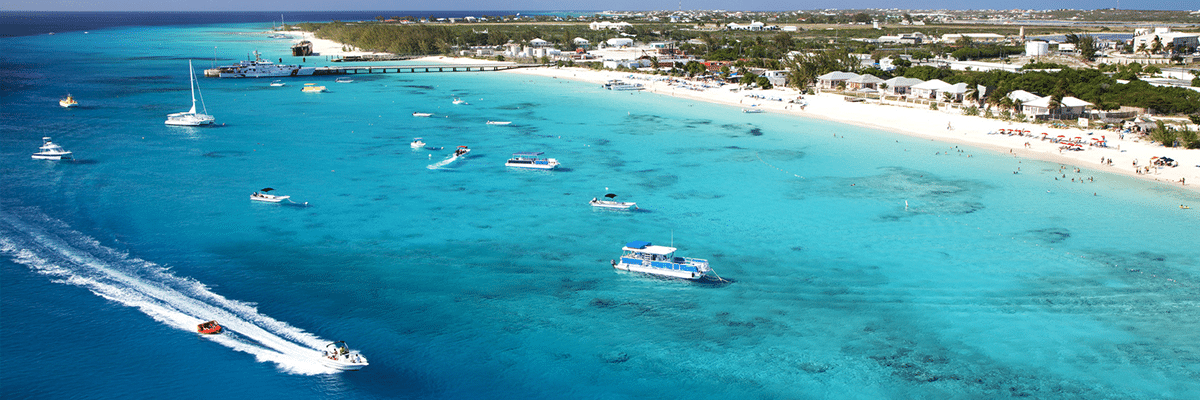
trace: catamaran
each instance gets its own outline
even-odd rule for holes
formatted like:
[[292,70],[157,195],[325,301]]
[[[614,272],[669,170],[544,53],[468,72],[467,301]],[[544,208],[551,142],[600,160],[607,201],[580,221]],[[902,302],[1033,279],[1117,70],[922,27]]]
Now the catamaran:
[[194,72],[191,61],[189,59],[189,73],[192,96],[192,105],[190,111],[169,114],[164,124],[178,126],[192,126],[209,125],[215,123],[215,118],[207,114],[207,110],[203,103],[202,93],[201,96],[201,104],[204,109],[204,113],[197,113],[196,104],[196,97],[198,90],[198,85],[195,79]]

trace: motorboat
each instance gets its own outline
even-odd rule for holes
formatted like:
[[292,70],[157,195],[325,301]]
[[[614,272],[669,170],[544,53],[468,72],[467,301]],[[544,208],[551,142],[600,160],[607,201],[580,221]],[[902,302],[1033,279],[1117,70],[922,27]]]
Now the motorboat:
[[319,86],[314,83],[305,83],[303,89],[302,87],[302,92],[309,93],[320,93],[326,91],[326,86]]
[[281,80],[276,80],[272,82],[271,81],[270,86],[275,87],[279,87],[286,86],[286,83]]
[[197,331],[202,334],[216,334],[220,333],[224,329],[214,320],[212,320],[198,325]]
[[617,195],[610,193],[605,195],[606,200],[601,200],[597,198],[593,198],[589,203],[592,207],[605,209],[624,210],[634,210],[638,208],[635,202],[619,202],[614,200]]
[[335,83],[350,83],[354,82],[354,78],[344,77],[340,77],[335,79]]
[[215,118],[207,114],[207,110],[203,102],[202,94],[200,95],[201,103],[205,113],[197,113],[196,102],[197,93],[199,92],[198,88],[198,84],[195,79],[194,72],[191,61],[189,59],[189,71],[192,99],[192,105],[189,111],[169,114],[165,124],[176,126],[191,126],[210,125],[215,122]]
[[630,91],[643,90],[646,88],[641,84],[634,84],[625,82],[621,80],[609,80],[601,87],[609,90],[622,91]]
[[64,108],[69,108],[78,106],[78,103],[69,93],[65,98],[59,100],[60,106]]
[[290,196],[278,196],[265,193],[275,190],[272,188],[264,188],[259,192],[255,192],[250,196],[250,200],[257,201],[274,203],[278,203],[290,198]]
[[556,159],[550,158],[538,158],[544,152],[521,152],[519,153],[513,153],[512,157],[505,164],[506,167],[511,167],[535,169],[553,169],[558,167],[559,163]]
[[743,108],[742,111],[744,113],[763,113],[763,109],[759,108],[753,108],[756,106],[752,106],[752,108]]
[[358,370],[369,365],[368,360],[360,354],[349,349],[347,345],[343,340],[327,344],[326,348],[319,360],[324,365],[331,368],[344,371],[349,371]]
[[432,113],[413,112],[412,115],[415,117],[428,117],[432,116]]
[[255,60],[240,61],[238,65],[222,66],[217,68],[219,78],[248,78],[271,77],[298,76],[306,76],[313,75],[316,69],[315,67],[302,67],[298,65],[290,65],[276,64],[270,61],[262,60],[260,52],[254,51]]
[[620,263],[614,260],[610,262],[615,269],[646,274],[692,280],[699,280],[704,279],[710,274],[720,279],[710,267],[707,260],[701,259],[673,256],[677,248],[662,246],[656,246],[649,242],[643,241],[634,241],[626,244],[622,249],[624,253],[620,258]]
[[511,121],[490,121],[490,120],[485,123],[488,125],[508,125],[512,123]]
[[32,155],[32,159],[55,160],[67,160],[72,159],[72,152],[65,150],[59,145],[52,142],[50,137],[43,137],[43,145],[40,147],[38,152]]
[[466,146],[458,146],[454,153],[454,157],[462,157],[466,155],[470,152],[470,149]]
[[422,138],[416,138],[409,144],[412,148],[416,149],[424,147],[426,143],[422,141]]
[[453,101],[453,104],[458,105],[468,105],[470,104],[461,99],[457,98],[456,97]]

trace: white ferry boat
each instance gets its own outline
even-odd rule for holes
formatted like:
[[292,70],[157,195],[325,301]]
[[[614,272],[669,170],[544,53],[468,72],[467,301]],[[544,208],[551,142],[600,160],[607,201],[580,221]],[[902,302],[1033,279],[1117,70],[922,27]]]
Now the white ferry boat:
[[331,368],[339,370],[348,371],[358,370],[369,365],[368,360],[357,352],[350,351],[347,344],[343,341],[339,341],[328,344],[324,352],[319,360],[324,365]]
[[610,80],[601,87],[610,90],[622,91],[626,91],[645,90],[644,86],[641,84],[637,84],[627,83],[623,81],[619,80]]
[[620,262],[610,261],[615,269],[661,276],[693,280],[700,280],[706,278],[709,274],[716,275],[714,271],[710,268],[707,260],[683,257],[674,257],[674,252],[678,249],[671,247],[657,246],[645,241],[634,241],[626,244],[623,248],[624,253],[621,257]]
[[544,152],[521,152],[519,153],[514,153],[512,158],[507,161],[505,167],[511,167],[535,169],[553,169],[558,167],[559,163],[556,159],[550,158],[538,158]]
[[72,152],[65,150],[59,145],[51,142],[50,137],[43,137],[43,145],[40,147],[38,152],[32,155],[32,159],[57,160],[68,160],[72,159]]
[[254,51],[255,60],[250,60],[242,61],[238,64],[218,67],[219,78],[248,78],[271,77],[296,76],[304,76],[313,75],[316,67],[302,67],[298,65],[290,65],[278,64],[262,59],[260,53]]

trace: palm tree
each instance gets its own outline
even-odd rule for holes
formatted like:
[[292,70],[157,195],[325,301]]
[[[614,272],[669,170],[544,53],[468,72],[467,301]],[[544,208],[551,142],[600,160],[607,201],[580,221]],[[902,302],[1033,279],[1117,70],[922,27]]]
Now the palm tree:
[[1156,54],[1161,52],[1163,48],[1163,45],[1161,40],[1160,37],[1156,36],[1152,42],[1151,47],[1151,51]]
[[1137,50],[1137,52],[1141,52],[1147,54],[1145,55],[1149,56],[1149,50],[1146,44],[1147,43],[1142,42],[1144,43],[1139,44]]

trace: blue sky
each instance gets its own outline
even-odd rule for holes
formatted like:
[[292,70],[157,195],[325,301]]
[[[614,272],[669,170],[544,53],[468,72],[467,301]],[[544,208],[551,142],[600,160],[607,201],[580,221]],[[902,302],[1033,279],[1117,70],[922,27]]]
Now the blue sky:
[[[0,0],[0,10],[71,11],[323,11],[356,10],[419,11],[430,10],[672,10],[679,8],[680,0],[510,0],[434,1],[345,0],[338,2],[323,0],[211,0],[207,1],[187,0]],[[1158,9],[1163,10],[1200,9],[1200,3],[1176,0],[1125,0],[1122,4],[1115,0],[1066,0],[1050,2],[1039,0],[986,1],[982,0],[913,0],[902,2],[891,0],[809,0],[799,1],[769,0],[683,0],[683,9],[767,10],[883,8],[902,7],[912,9],[1040,9],[1055,8],[1096,9],[1120,6],[1125,9]]]

